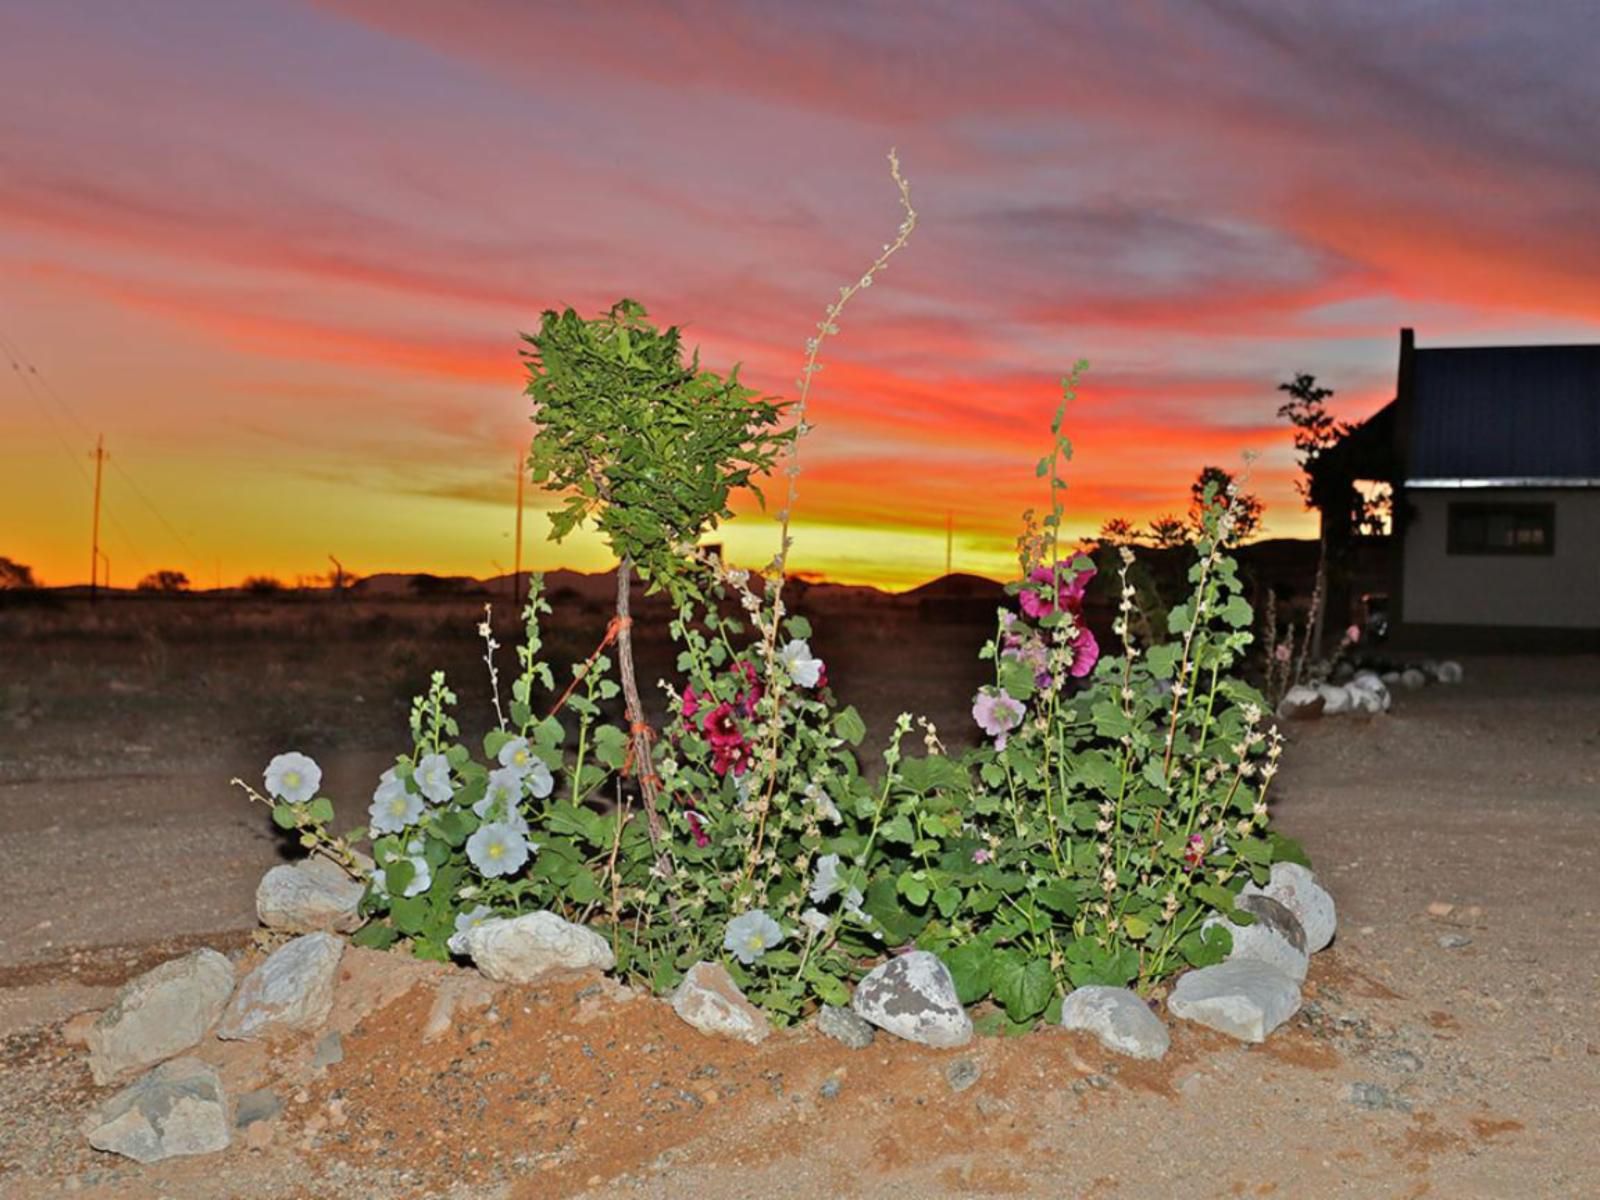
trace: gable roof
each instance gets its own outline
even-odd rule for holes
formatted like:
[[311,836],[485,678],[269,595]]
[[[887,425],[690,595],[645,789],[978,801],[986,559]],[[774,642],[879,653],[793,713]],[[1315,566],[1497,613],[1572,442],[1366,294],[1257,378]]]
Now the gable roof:
[[1411,480],[1600,480],[1600,344],[1420,349],[1415,352],[1408,475]]

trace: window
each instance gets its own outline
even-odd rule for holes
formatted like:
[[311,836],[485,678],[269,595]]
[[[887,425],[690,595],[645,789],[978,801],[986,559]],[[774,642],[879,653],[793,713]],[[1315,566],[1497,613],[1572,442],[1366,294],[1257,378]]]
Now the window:
[[1552,555],[1554,551],[1554,503],[1466,503],[1449,504],[1447,552],[1452,555]]

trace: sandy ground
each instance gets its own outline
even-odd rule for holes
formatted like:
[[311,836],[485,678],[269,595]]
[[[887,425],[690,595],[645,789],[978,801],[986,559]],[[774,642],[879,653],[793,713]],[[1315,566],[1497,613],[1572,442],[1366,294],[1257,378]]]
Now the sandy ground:
[[[249,1060],[216,1052],[228,1078],[280,1085],[289,1106],[271,1134],[215,1157],[142,1167],[90,1150],[77,1130],[84,1113],[112,1090],[94,1087],[66,1019],[105,1005],[120,980],[191,945],[210,944],[249,957],[255,880],[284,850],[265,817],[226,786],[234,773],[255,778],[271,750],[297,744],[325,761],[334,793],[361,797],[388,758],[397,700],[335,654],[310,672],[261,652],[197,657],[178,643],[86,650],[42,638],[0,663],[0,850],[0,1195],[22,1197],[585,1196],[1586,1197],[1600,1195],[1600,885],[1600,659],[1467,659],[1467,684],[1403,695],[1388,717],[1331,719],[1294,729],[1275,819],[1304,843],[1340,904],[1340,937],[1314,964],[1303,1014],[1264,1046],[1251,1049],[1178,1024],[1170,1057],[1158,1067],[1120,1063],[1089,1040],[1053,1029],[942,1053],[885,1041],[855,1053],[800,1029],[751,1050],[701,1038],[654,1001],[592,978],[506,993],[428,1046],[418,1034],[439,977],[391,956],[356,956],[341,994],[343,1061],[307,1074],[305,1046]],[[880,727],[900,707],[930,708],[948,729],[958,727],[977,632],[878,622],[839,685]],[[873,657],[907,638],[926,646],[913,676],[872,673]],[[954,1063],[976,1067],[978,1081],[959,1091],[949,1081]]]

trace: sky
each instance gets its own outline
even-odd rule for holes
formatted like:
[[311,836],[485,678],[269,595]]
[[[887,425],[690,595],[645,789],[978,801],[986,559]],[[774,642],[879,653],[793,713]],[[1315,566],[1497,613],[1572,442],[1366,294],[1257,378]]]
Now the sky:
[[[1600,340],[1599,6],[1566,0],[1525,8],[1494,0],[906,2],[387,0],[0,0],[0,550],[54,585],[88,580],[94,440],[105,435],[103,550],[115,585],[170,567],[205,587],[260,573],[291,580],[331,569],[491,575],[512,566],[515,468],[531,434],[518,339],[551,306],[597,313],[627,295],[762,392],[789,397],[821,310],[892,238],[900,216],[884,153],[897,146],[920,218],[911,244],[845,314],[813,391],[790,566],[840,581],[906,587],[944,572],[948,520],[954,568],[1006,577],[1022,510],[1050,503],[1032,467],[1048,446],[1060,375],[1080,356],[1091,364],[1066,425],[1074,443],[1065,530],[1089,535],[1107,518],[1181,513],[1200,466],[1251,467],[1270,537],[1310,535],[1276,384],[1304,370],[1335,389],[1336,412],[1359,420],[1392,397],[1399,326],[1427,345]],[[524,565],[602,569],[606,551],[592,536],[547,543],[543,495],[530,491]],[[722,537],[732,558],[758,566],[776,550],[776,525],[744,505]]]

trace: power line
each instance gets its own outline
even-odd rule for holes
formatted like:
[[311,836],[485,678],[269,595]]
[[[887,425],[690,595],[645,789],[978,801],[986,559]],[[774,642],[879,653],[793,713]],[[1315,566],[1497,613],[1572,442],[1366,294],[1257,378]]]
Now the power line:
[[[42,391],[78,429],[87,440],[91,435],[90,430],[50,381],[24,353],[18,343],[0,331],[0,350],[4,350],[14,371],[23,382],[24,388],[32,391],[31,384]],[[202,558],[166,517],[152,499],[116,458],[109,458],[112,467],[191,561],[200,562]],[[74,455],[74,461],[87,484],[87,476]],[[121,531],[121,525],[108,513],[108,518]],[[132,541],[123,530],[122,535],[133,549]],[[134,551],[134,555],[144,566],[143,556]],[[48,412],[41,403],[41,409]]]

